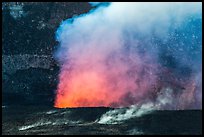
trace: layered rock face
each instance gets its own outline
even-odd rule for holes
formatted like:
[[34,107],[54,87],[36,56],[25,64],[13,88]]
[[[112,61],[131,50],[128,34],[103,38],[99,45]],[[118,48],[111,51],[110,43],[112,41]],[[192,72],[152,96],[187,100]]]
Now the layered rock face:
[[58,44],[55,40],[55,32],[58,27],[62,21],[73,16],[88,12],[90,10],[91,6],[87,3],[61,2],[63,3],[53,2],[3,2],[2,5],[2,24],[3,29],[2,32],[2,54],[2,71],[3,79],[2,83],[3,87],[3,104],[41,104],[43,103],[52,105],[57,84],[59,68],[59,65],[55,59],[53,53]]

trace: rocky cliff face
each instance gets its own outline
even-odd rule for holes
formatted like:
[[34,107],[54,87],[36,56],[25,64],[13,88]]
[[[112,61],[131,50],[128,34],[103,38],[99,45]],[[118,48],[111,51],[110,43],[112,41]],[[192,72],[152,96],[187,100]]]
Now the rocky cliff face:
[[55,40],[55,32],[58,27],[62,21],[71,17],[75,15],[81,14],[89,11],[91,7],[88,3],[62,2],[63,3],[55,2],[3,2],[2,5],[2,28],[3,26],[2,35],[2,54],[2,69],[3,79],[2,83],[3,87],[3,104],[16,104],[12,102],[16,102],[18,104],[31,104],[46,103],[52,105],[57,84],[58,73],[59,71],[59,66],[53,57],[53,53],[58,44]]

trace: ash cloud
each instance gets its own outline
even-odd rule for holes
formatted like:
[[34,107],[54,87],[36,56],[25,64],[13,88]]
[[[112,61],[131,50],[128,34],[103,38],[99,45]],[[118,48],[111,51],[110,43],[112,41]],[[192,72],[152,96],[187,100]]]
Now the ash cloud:
[[59,83],[55,103],[55,107],[76,107],[99,106],[122,107],[138,104],[142,104],[145,102],[155,103],[161,92],[169,86],[172,90],[172,94],[174,101],[165,109],[188,109],[197,108],[201,109],[202,95],[201,77],[202,71],[201,67],[202,31],[202,3],[141,3],[127,3],[113,2],[106,6],[100,6],[100,3],[96,3],[97,7],[88,13],[66,20],[61,24],[56,33],[56,38],[59,43],[55,56],[61,65],[61,71],[59,75]]

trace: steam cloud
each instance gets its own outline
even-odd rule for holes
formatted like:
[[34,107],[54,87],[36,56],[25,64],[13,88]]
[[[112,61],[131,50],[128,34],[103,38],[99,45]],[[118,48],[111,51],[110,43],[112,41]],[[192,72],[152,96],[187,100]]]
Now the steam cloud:
[[[125,107],[133,105],[137,105],[141,106],[147,103],[154,104],[152,105],[166,103],[165,107],[158,107],[158,109],[201,109],[202,99],[202,94],[201,77],[202,71],[201,67],[202,31],[202,3],[196,3],[131,3],[117,2],[104,5],[100,3],[92,3],[96,8],[87,13],[66,20],[62,22],[56,33],[56,38],[59,43],[55,56],[61,65],[61,70],[59,76],[59,81],[55,103],[55,107],[63,108],[68,107],[93,107],[97,106],[120,107]],[[171,96],[161,97],[167,88],[171,89]],[[165,102],[166,97],[171,98],[171,104]]]
[[172,102],[172,89],[168,88],[166,88],[163,92],[162,94],[157,97],[156,102],[152,103],[153,102],[147,102],[143,104],[139,105],[133,105],[127,108],[121,108],[109,111],[102,115],[97,121],[98,123],[103,124],[118,124],[126,120],[136,117],[140,117],[144,115],[148,114],[156,110],[159,110],[164,108],[170,104],[171,106]]

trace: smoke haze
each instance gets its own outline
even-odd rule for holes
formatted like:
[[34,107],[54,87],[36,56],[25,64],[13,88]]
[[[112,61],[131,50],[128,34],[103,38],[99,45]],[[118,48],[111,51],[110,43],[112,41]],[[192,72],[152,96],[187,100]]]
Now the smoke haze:
[[[97,3],[92,3],[92,5],[97,7],[89,12],[66,20],[62,22],[56,33],[56,39],[59,43],[57,51],[55,53],[55,57],[61,64],[58,87],[56,92],[55,107],[61,108],[70,107],[94,107],[98,106],[115,107],[127,107],[133,105],[140,105],[148,103],[152,104],[165,103],[169,104],[162,107],[157,107],[157,109],[202,109],[202,91],[201,80],[202,68],[201,70],[202,61],[201,57],[202,41],[202,3],[141,3],[143,2],[135,3],[114,2],[109,4]],[[166,89],[170,89],[171,94],[166,95]],[[171,99],[171,103],[165,102],[166,98]]]

